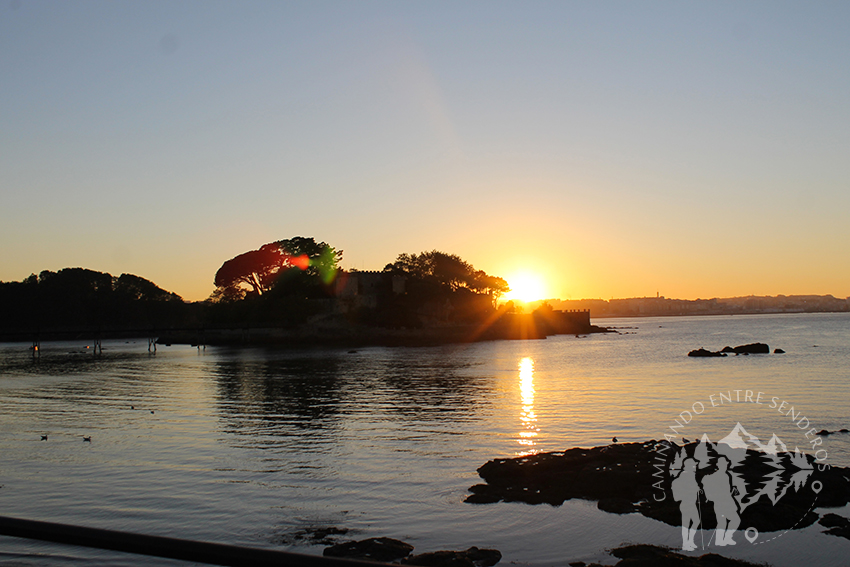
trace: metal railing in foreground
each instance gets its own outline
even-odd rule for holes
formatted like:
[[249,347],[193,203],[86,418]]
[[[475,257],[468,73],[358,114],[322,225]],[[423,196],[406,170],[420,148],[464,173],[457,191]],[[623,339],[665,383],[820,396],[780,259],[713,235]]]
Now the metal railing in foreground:
[[40,540],[51,542],[202,563],[235,567],[275,566],[296,567],[374,567],[383,563],[318,556],[281,551],[196,541],[168,537],[144,535],[118,531],[83,527],[64,524],[29,520],[0,516],[0,535]]

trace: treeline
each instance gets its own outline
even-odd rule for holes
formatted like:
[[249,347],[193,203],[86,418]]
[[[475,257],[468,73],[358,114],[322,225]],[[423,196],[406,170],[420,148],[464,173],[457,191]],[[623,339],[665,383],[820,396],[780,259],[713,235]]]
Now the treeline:
[[70,333],[82,331],[146,330],[191,323],[194,309],[176,294],[166,291],[147,279],[131,274],[112,275],[82,268],[66,268],[57,272],[43,271],[38,275],[34,274],[20,282],[0,282],[0,331],[8,338],[26,338],[15,336],[37,333]]
[[296,237],[269,243],[225,261],[214,276],[215,291],[203,302],[187,303],[178,296],[141,277],[129,274],[117,276],[82,268],[71,268],[34,274],[20,282],[0,282],[0,331],[6,340],[25,340],[34,333],[100,332],[106,336],[127,331],[216,328],[295,327],[320,318],[349,324],[394,328],[410,328],[473,323],[487,319],[496,312],[496,299],[509,289],[505,280],[478,270],[458,256],[434,250],[417,254],[401,254],[380,272],[347,272],[339,269],[343,251],[309,237]]
[[[433,250],[415,254],[400,253],[395,262],[385,265],[382,274],[383,286],[377,294],[375,308],[364,308],[353,312],[350,317],[357,322],[377,326],[393,328],[400,327],[417,328],[450,324],[472,324],[491,318],[495,311],[498,298],[510,288],[505,280],[477,269],[456,255]],[[398,288],[391,289],[393,281],[402,283]]]
[[319,315],[333,315],[346,320],[350,324],[392,328],[415,328],[445,324],[469,324],[492,316],[497,298],[509,289],[505,280],[476,269],[458,256],[434,250],[417,254],[399,254],[395,262],[387,264],[381,272],[348,272],[338,269],[343,252],[313,238],[296,237],[266,244],[224,262],[215,277],[216,289],[208,300],[207,320],[210,327],[237,326],[298,326]]
[[332,309],[338,265],[343,253],[324,242],[316,242],[315,238],[299,236],[265,244],[258,249],[245,252],[225,261],[214,276],[215,290],[205,303],[204,324],[210,327],[289,327],[301,325],[314,316]]

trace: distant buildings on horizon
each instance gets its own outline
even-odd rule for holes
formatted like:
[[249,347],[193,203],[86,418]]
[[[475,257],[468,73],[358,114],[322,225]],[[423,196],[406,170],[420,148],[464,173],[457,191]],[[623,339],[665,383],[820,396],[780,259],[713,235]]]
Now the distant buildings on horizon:
[[662,296],[606,300],[598,299],[565,300],[549,299],[526,303],[525,310],[532,310],[547,302],[554,310],[590,309],[592,317],[646,316],[705,315],[776,313],[850,312],[850,298],[836,298],[831,295],[779,295],[777,296],[753,296],[688,300],[666,298]]

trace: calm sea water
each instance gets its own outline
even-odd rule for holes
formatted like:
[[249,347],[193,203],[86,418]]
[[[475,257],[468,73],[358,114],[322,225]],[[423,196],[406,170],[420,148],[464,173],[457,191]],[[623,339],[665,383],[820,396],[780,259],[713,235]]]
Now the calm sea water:
[[[501,549],[504,564],[563,565],[575,560],[613,562],[604,550],[632,541],[681,546],[680,530],[635,514],[618,516],[600,512],[592,502],[572,501],[558,507],[507,503],[476,505],[463,503],[470,486],[480,481],[475,470],[490,459],[573,447],[661,438],[683,411],[693,419],[675,435],[719,439],[738,422],[765,441],[776,433],[790,448],[811,449],[803,432],[786,413],[791,406],[817,430],[850,427],[850,314],[611,319],[596,322],[618,328],[619,334],[555,337],[537,341],[503,341],[438,347],[287,350],[283,349],[162,346],[152,355],[145,341],[105,343],[102,356],[96,358],[84,342],[44,344],[37,363],[23,344],[0,344],[0,515],[319,554],[323,548],[298,538],[299,531],[328,526],[349,529],[348,538],[387,536],[411,542],[418,552],[479,546]],[[843,565],[850,554],[850,541],[822,534],[818,525],[784,534],[761,534],[759,541],[722,549],[723,554],[788,566],[816,560],[819,565]],[[0,565],[125,565],[182,563],[0,537]],[[786,354],[697,359],[684,356],[695,347],[714,349],[758,341],[786,350]],[[850,434],[825,438],[829,463],[850,467]],[[711,407],[721,391],[741,400]]]

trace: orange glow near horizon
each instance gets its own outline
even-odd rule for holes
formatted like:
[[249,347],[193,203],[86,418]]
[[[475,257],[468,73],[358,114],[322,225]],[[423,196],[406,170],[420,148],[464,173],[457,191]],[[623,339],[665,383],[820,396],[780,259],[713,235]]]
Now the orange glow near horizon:
[[515,274],[507,279],[510,290],[504,297],[505,300],[517,300],[525,303],[545,298],[546,287],[542,277],[535,273],[529,272],[520,272]]

